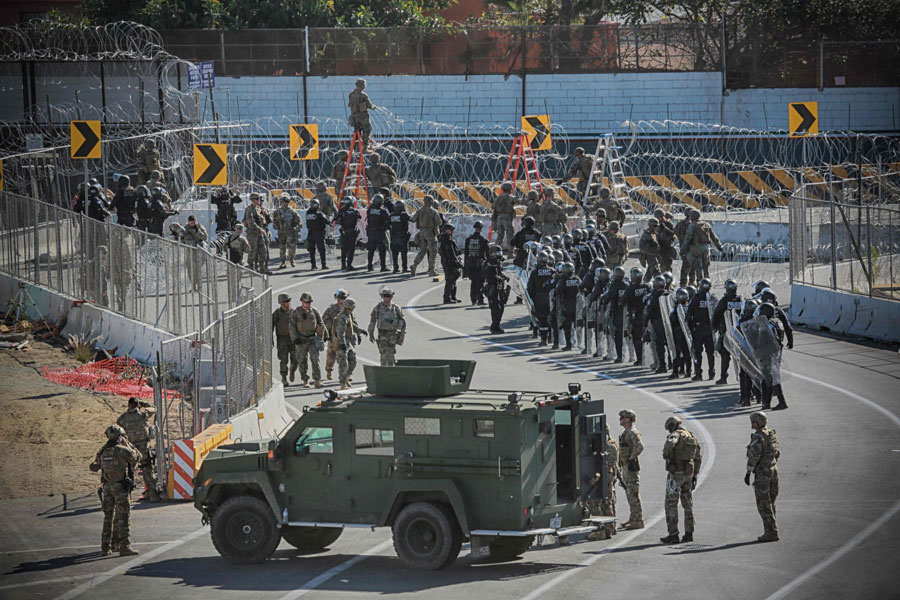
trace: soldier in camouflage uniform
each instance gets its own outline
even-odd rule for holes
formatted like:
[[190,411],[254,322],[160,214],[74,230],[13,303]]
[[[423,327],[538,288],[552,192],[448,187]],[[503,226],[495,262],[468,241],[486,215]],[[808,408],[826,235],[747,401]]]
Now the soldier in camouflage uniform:
[[510,243],[514,234],[513,222],[515,217],[515,202],[513,194],[513,184],[508,181],[502,183],[501,187],[502,193],[494,200],[493,204],[492,219],[493,227],[497,234],[496,244],[500,245],[504,250],[509,251],[510,247]]
[[188,273],[193,285],[195,291],[200,291],[201,267],[201,253],[200,249],[205,241],[208,239],[208,234],[205,228],[196,219],[195,215],[189,215],[182,239],[184,244],[195,249],[187,251],[187,258],[186,262]]
[[147,139],[143,145],[138,148],[137,155],[139,168],[138,173],[139,180],[141,184],[145,184],[150,180],[150,176],[152,172],[160,170],[160,154],[153,139]]
[[273,213],[273,225],[278,234],[277,238],[281,263],[279,268],[285,268],[288,260],[291,266],[295,266],[294,259],[302,225],[300,217],[294,209],[290,207],[290,196],[286,193],[282,193],[280,197],[280,208]]
[[349,122],[354,131],[359,131],[362,135],[364,148],[369,146],[369,139],[372,129],[368,112],[377,108],[370,100],[367,94],[363,91],[366,86],[366,80],[361,78],[356,81],[356,87],[349,95],[349,105],[350,113]]
[[626,214],[617,201],[611,197],[609,189],[604,187],[600,192],[600,199],[597,204],[599,208],[603,208],[607,217],[608,221],[615,221],[622,225],[626,219]]
[[119,416],[116,423],[123,428],[133,448],[139,452],[139,465],[142,472],[142,476],[146,490],[146,499],[153,503],[160,501],[157,480],[154,471],[154,466],[149,446],[151,438],[151,428],[154,420],[155,410],[146,403],[140,403],[137,398],[131,397],[128,401],[128,407],[126,412]]
[[[402,345],[405,338],[406,322],[401,307],[391,302],[395,292],[390,288],[386,286],[380,290],[381,301],[372,310],[368,327],[368,336],[370,341],[378,345],[381,366],[395,366],[395,360],[396,346]],[[374,335],[376,328],[378,332],[377,341]]]
[[527,203],[524,216],[522,217],[532,217],[536,224],[539,220],[541,205],[539,201],[539,195],[537,191],[532,189],[527,192]]
[[411,219],[418,229],[415,239],[419,249],[410,270],[411,276],[415,276],[417,267],[427,255],[428,261],[428,273],[431,277],[436,275],[435,264],[437,253],[437,238],[442,220],[440,214],[434,207],[434,198],[427,194],[424,199],[424,206],[417,211]]
[[355,301],[351,298],[346,298],[343,303],[343,312],[334,321],[332,336],[337,340],[338,348],[336,356],[339,372],[340,390],[350,389],[351,377],[356,365],[356,357],[355,348],[359,340],[359,334],[354,323],[353,314],[355,307]]
[[640,467],[639,457],[644,449],[640,432],[633,426],[637,416],[633,411],[626,409],[619,412],[620,424],[624,429],[619,439],[619,464],[623,478],[626,496],[630,510],[630,518],[621,526],[625,529],[640,529],[644,527],[640,494],[640,479],[639,475]]
[[554,192],[549,188],[544,188],[544,199],[541,205],[539,215],[537,222],[538,229],[546,236],[559,235],[567,230],[567,216],[565,210],[558,203],[554,201]]
[[366,171],[366,177],[372,189],[370,197],[380,192],[388,202],[391,199],[390,188],[396,181],[396,173],[390,166],[380,162],[380,155],[377,153],[372,153],[369,158],[371,164]]
[[681,243],[681,251],[683,256],[689,254],[694,262],[694,268],[697,280],[704,278],[709,278],[710,252],[710,243],[714,244],[721,253],[723,246],[711,227],[708,223],[700,221],[700,211],[694,210],[691,214],[691,223],[687,229],[684,239]]
[[656,235],[660,248],[660,263],[659,268],[661,272],[671,271],[674,259],[677,257],[677,252],[674,247],[675,237],[673,226],[671,222],[671,214],[661,209],[656,209],[653,213],[659,224],[656,231]]
[[293,343],[291,325],[291,297],[286,294],[279,294],[278,298],[279,306],[272,314],[272,325],[275,335],[276,346],[281,376],[283,385],[288,386],[288,376],[293,383],[297,366],[295,356],[293,352]]
[[[692,493],[695,488],[702,460],[700,444],[694,435],[683,427],[682,420],[675,415],[666,419],[665,428],[669,433],[663,448],[663,457],[665,461],[667,473],[665,497],[665,511],[668,535],[660,540],[667,544],[693,542],[694,523]],[[679,540],[678,523],[678,504],[680,498],[684,514],[685,535]]]
[[122,557],[140,554],[130,546],[130,492],[133,487],[133,469],[140,459],[140,454],[129,444],[124,429],[117,425],[111,425],[106,429],[107,442],[100,450],[89,467],[92,472],[102,471],[102,507],[104,518],[101,539],[101,554],[107,556],[117,549]]
[[767,415],[760,410],[750,415],[751,425],[754,431],[747,449],[748,462],[744,481],[749,487],[751,473],[755,475],[753,483],[758,511],[764,524],[764,534],[758,537],[758,541],[763,542],[779,541],[779,534],[776,522],[775,502],[779,492],[777,460],[780,456],[780,452],[777,438],[775,431],[767,428]]
[[327,185],[323,182],[317,182],[315,198],[319,203],[319,212],[326,216],[328,223],[333,219],[336,213],[336,207],[333,199],[327,192]]
[[[606,497],[599,502],[599,516],[616,516],[616,500],[615,483],[620,477],[618,464],[619,446],[615,439],[611,435],[608,422],[606,426],[607,448],[605,455],[605,463],[607,470],[607,484]],[[603,528],[591,533],[588,537],[589,542],[608,539],[617,533],[615,524],[608,524]]]
[[651,282],[653,278],[660,273],[661,245],[658,240],[657,233],[659,225],[659,221],[655,218],[650,218],[647,225],[647,229],[643,232],[639,241],[640,262],[646,269],[644,280],[645,283]]
[[254,192],[250,194],[251,206],[245,209],[243,221],[245,227],[247,239],[250,246],[250,252],[248,256],[248,266],[263,274],[268,274],[269,247],[269,234],[268,225],[272,222],[268,210],[262,207],[260,194]]
[[[593,165],[594,155],[586,154],[582,147],[576,147],[574,151],[575,157],[575,162],[567,173],[557,184],[562,185],[564,181],[578,177],[577,188],[579,195],[583,195],[587,187]],[[592,182],[592,188],[598,183],[596,180]]]
[[293,348],[294,364],[299,366],[302,383],[304,387],[309,387],[309,378],[307,368],[307,356],[310,364],[315,387],[322,388],[319,360],[320,347],[324,346],[325,329],[323,320],[316,309],[312,307],[313,299],[312,295],[304,292],[300,298],[300,306],[293,310],[290,317],[290,331]]
[[348,151],[344,150],[338,151],[337,159],[332,168],[330,175],[332,180],[334,180],[335,192],[339,193],[343,182],[349,156]]
[[623,265],[627,259],[629,251],[628,241],[626,236],[620,232],[619,222],[614,220],[609,223],[607,235],[606,236],[609,246],[606,257],[607,267],[612,268]]
[[[344,289],[340,288],[334,294],[335,302],[328,307],[322,315],[322,318],[326,331],[331,332],[334,330],[334,322],[343,312],[343,303],[345,299],[349,297],[349,292]],[[334,335],[329,335],[326,347],[326,361],[325,365],[326,373],[326,379],[331,379],[339,344],[337,339]],[[353,328],[358,330],[358,324],[355,319],[355,316],[351,315]]]
[[690,226],[691,220],[690,216],[694,209],[687,209],[684,214],[683,219],[674,226],[674,234],[678,241],[679,245],[679,251],[682,261],[680,269],[680,276],[679,287],[686,287],[688,284],[693,285],[697,282],[694,266],[694,262],[691,258],[689,253],[686,254],[681,248],[681,244],[685,239],[688,227]]

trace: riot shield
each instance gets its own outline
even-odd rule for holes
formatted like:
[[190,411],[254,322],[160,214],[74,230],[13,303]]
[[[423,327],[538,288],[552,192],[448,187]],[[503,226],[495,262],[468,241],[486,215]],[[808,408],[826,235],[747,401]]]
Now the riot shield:
[[679,304],[676,308],[677,317],[689,349],[693,348],[692,336],[688,325],[686,312],[688,308],[683,304]]
[[666,294],[659,297],[659,309],[662,316],[662,321],[667,343],[671,357],[675,357],[677,353],[676,347],[670,321],[670,313],[674,307],[671,294]]
[[741,329],[758,363],[764,382],[770,385],[775,385],[781,382],[780,371],[781,345],[771,328],[767,318],[763,315],[758,315],[741,324]]
[[715,308],[718,304],[719,300],[715,295],[708,291],[707,296],[707,306],[709,314],[710,322],[712,322]]
[[738,324],[736,314],[732,311],[726,311],[725,316],[726,328],[724,342],[726,349],[737,363],[740,369],[744,371],[758,387],[762,385],[763,377],[760,365]]
[[534,303],[527,290],[527,283],[529,274],[528,270],[517,267],[513,267],[512,280],[518,296],[522,297],[526,306],[528,307],[529,315],[533,326],[537,327],[537,321],[534,315]]

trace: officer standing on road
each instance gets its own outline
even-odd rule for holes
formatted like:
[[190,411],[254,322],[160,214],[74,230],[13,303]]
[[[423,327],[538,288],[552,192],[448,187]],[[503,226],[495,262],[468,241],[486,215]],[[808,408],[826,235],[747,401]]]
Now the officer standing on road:
[[775,431],[767,428],[767,416],[762,410],[750,414],[751,426],[754,431],[751,435],[750,443],[747,448],[747,468],[743,483],[749,486],[751,472],[754,476],[753,484],[758,511],[764,524],[764,533],[756,539],[760,542],[770,542],[780,540],[775,515],[775,502],[779,492],[777,460],[780,456],[778,441]]
[[[334,294],[335,302],[328,307],[322,315],[322,318],[326,331],[333,332],[334,328],[335,320],[344,312],[343,305],[344,300],[349,297],[349,292],[344,289],[340,288]],[[332,379],[332,372],[339,344],[337,339],[334,335],[329,335],[327,341],[326,361],[325,365],[326,371],[326,379]],[[351,314],[353,327],[358,330],[358,325],[354,317]]]
[[646,305],[644,322],[651,326],[657,366],[656,373],[661,374],[666,373],[666,337],[663,319],[669,317],[667,311],[664,317],[662,309],[663,296],[667,295],[666,286],[666,281],[661,275],[653,278],[653,288]]
[[443,231],[438,240],[438,251],[441,259],[441,263],[445,278],[443,297],[443,304],[453,304],[461,302],[457,297],[457,282],[461,274],[462,265],[459,259],[459,249],[453,236],[455,228],[453,224],[448,222],[443,225]]
[[318,252],[321,263],[322,270],[327,270],[325,255],[326,255],[325,240],[329,217],[322,211],[318,200],[313,199],[309,204],[306,214],[307,236],[306,244],[308,249],[311,266],[311,270],[316,270],[316,253]]
[[576,320],[577,302],[581,281],[575,274],[574,263],[566,261],[563,265],[562,272],[549,284],[554,288],[553,295],[558,301],[559,310],[562,317],[562,326],[566,344],[563,350],[568,351],[572,350],[573,329]]
[[[618,462],[619,448],[615,439],[611,436],[609,424],[605,423],[606,437],[606,449],[604,461],[607,472],[607,487],[605,496],[599,503],[599,515],[616,517],[616,501],[615,482],[620,479]],[[613,522],[590,534],[587,539],[591,541],[605,540],[617,534],[616,527]]]
[[493,202],[492,220],[493,228],[497,235],[496,243],[507,252],[510,248],[510,243],[514,235],[513,222],[515,215],[515,200],[513,194],[513,184],[508,181],[504,181],[501,185],[502,192]]
[[130,227],[135,227],[135,216],[137,200],[135,190],[130,184],[130,178],[125,175],[121,175],[117,181],[117,185],[118,189],[111,205],[112,210],[116,212],[118,225]]
[[435,265],[437,250],[437,238],[442,221],[440,213],[434,207],[434,198],[427,194],[424,199],[424,205],[413,215],[412,220],[418,229],[416,240],[419,250],[414,260],[410,273],[414,277],[418,266],[427,255],[428,261],[428,276],[436,276]]
[[319,353],[324,347],[325,328],[323,320],[316,309],[312,307],[313,299],[311,293],[303,292],[300,297],[300,306],[293,310],[290,315],[290,332],[293,351],[293,365],[291,371],[291,380],[293,381],[295,368],[298,364],[303,387],[309,387],[309,379],[307,357],[311,368],[314,385],[318,388],[322,387],[319,363]]
[[488,256],[484,263],[483,269],[484,287],[484,294],[487,299],[491,314],[490,334],[501,334],[505,332],[499,327],[505,307],[505,290],[507,277],[503,274],[503,259],[502,250],[499,245],[493,244],[489,248]]
[[512,238],[510,244],[515,250],[515,254],[513,260],[513,265],[525,270],[528,254],[526,247],[527,242],[539,242],[541,238],[542,233],[535,228],[535,221],[533,217],[527,216],[522,219],[522,227]]
[[636,415],[633,411],[626,409],[619,412],[620,424],[624,429],[619,439],[619,465],[622,472],[626,495],[630,511],[630,518],[621,526],[625,529],[640,529],[644,527],[640,494],[640,479],[639,475],[640,467],[639,456],[644,450],[640,433],[634,426]]
[[687,230],[691,222],[691,215],[695,209],[687,209],[683,215],[683,219],[674,226],[674,234],[678,241],[679,249],[679,254],[682,260],[680,271],[680,279],[679,283],[680,287],[685,287],[689,284],[693,285],[696,281],[696,273],[694,267],[694,262],[689,252],[685,252],[682,248],[682,243],[686,238]]
[[488,247],[488,242],[482,235],[483,225],[482,221],[475,221],[473,225],[474,233],[465,240],[464,249],[464,275],[470,279],[470,300],[473,305],[484,305],[483,284],[483,265],[487,255]]
[[124,429],[118,425],[110,425],[106,430],[107,443],[102,447],[89,467],[92,472],[102,471],[102,508],[104,516],[101,540],[101,554],[108,557],[113,550],[118,550],[121,556],[130,556],[140,554],[130,546],[130,493],[134,486],[133,470],[141,458],[140,453],[129,444]]
[[300,217],[294,209],[290,207],[290,196],[283,192],[280,196],[280,208],[273,214],[273,224],[279,238],[277,238],[281,263],[279,268],[284,269],[288,260],[291,266],[295,266],[294,258],[302,224]]
[[239,204],[243,201],[238,194],[231,194],[227,188],[219,188],[211,193],[210,204],[216,206],[216,214],[215,218],[216,226],[216,233],[227,231],[233,231],[238,220],[235,204]]
[[355,89],[349,93],[350,124],[354,131],[360,132],[362,136],[364,148],[367,148],[369,144],[369,139],[372,129],[368,112],[370,110],[374,110],[376,107],[369,99],[368,95],[363,91],[366,86],[366,80],[361,78],[356,81]]
[[540,340],[540,346],[547,345],[550,332],[549,318],[551,309],[550,294],[547,284],[552,278],[555,271],[549,264],[549,255],[542,251],[537,255],[537,266],[530,272],[526,286],[528,294],[532,301],[534,321],[536,321]]
[[654,212],[654,217],[658,220],[659,224],[656,231],[656,237],[659,244],[660,255],[659,264],[660,272],[671,271],[673,262],[677,255],[674,245],[675,239],[674,228],[669,218],[670,213],[657,208]]
[[393,273],[399,273],[401,261],[402,263],[402,270],[404,273],[408,271],[408,250],[410,238],[409,227],[410,218],[407,212],[403,201],[398,200],[393,206],[390,218],[390,245],[393,268]]
[[149,448],[155,411],[148,403],[141,403],[134,396],[128,399],[128,408],[117,420],[117,424],[123,428],[134,449],[138,451],[140,455],[139,465],[142,471],[142,476],[146,490],[146,498],[152,503],[160,502],[160,497],[157,489],[158,485],[154,471],[152,456]]
[[278,298],[279,306],[272,314],[272,324],[275,335],[276,347],[283,386],[288,386],[288,374],[290,366],[290,381],[294,381],[294,377],[297,366],[295,360],[291,329],[291,297],[286,294],[279,294]]
[[269,234],[268,225],[272,222],[268,210],[262,207],[261,198],[259,193],[254,192],[250,194],[251,205],[245,209],[243,220],[250,249],[248,261],[248,266],[263,274],[268,274],[269,247]]
[[631,281],[625,295],[631,329],[631,334],[635,352],[635,359],[634,366],[640,366],[643,362],[643,340],[645,328],[644,307],[646,298],[652,291],[649,285],[643,281],[643,269],[634,266],[631,270]]
[[[391,287],[383,287],[380,291],[381,301],[372,310],[368,327],[368,336],[370,341],[378,345],[381,366],[394,366],[396,362],[396,347],[405,341],[406,323],[402,308],[391,301],[395,294]],[[377,340],[374,335],[377,328],[378,335]]]
[[[624,282],[625,272],[624,267],[618,266],[613,269],[611,276],[611,282],[604,293],[599,298],[601,305],[609,305],[609,312],[614,330],[614,343],[616,354],[615,363],[623,363],[624,311],[626,306],[628,285]],[[596,299],[592,293],[590,303]],[[610,350],[607,349],[607,356]]]
[[672,333],[675,349],[675,353],[672,357],[672,372],[668,379],[677,379],[678,375],[683,373],[685,377],[690,377],[692,368],[691,355],[688,340],[689,332],[684,330],[682,326],[682,321],[679,316],[679,307],[685,307],[680,310],[685,310],[690,299],[688,290],[684,288],[678,288],[675,293],[675,304],[668,316]]
[[611,221],[609,224],[609,230],[606,236],[609,244],[609,248],[607,252],[606,260],[608,268],[613,268],[616,266],[622,266],[627,259],[629,251],[628,241],[626,236],[620,232],[619,221]]
[[702,355],[705,349],[707,359],[709,380],[715,379],[715,363],[714,359],[715,353],[711,313],[714,309],[710,295],[711,283],[709,279],[704,278],[700,282],[698,291],[691,299],[688,305],[686,313],[686,320],[691,330],[693,347],[692,351],[695,373],[693,378],[696,382],[702,380]]
[[736,315],[740,313],[743,305],[743,298],[737,293],[738,287],[734,280],[730,279],[724,283],[725,292],[723,296],[718,302],[713,313],[711,325],[718,334],[715,348],[720,353],[721,376],[716,382],[717,385],[727,384],[731,356],[724,343],[726,334],[726,323],[725,316],[727,311],[733,311]]
[[332,334],[337,341],[338,348],[336,355],[336,361],[338,365],[340,390],[350,389],[351,377],[356,365],[356,354],[354,349],[359,342],[359,334],[355,325],[355,321],[352,314],[356,304],[352,298],[346,298],[343,302],[343,312],[335,319]]
[[346,195],[341,201],[341,207],[334,219],[334,223],[339,224],[341,228],[340,238],[341,252],[341,267],[342,271],[352,271],[356,269],[352,265],[356,247],[356,241],[359,233],[357,225],[361,218],[359,211],[353,207],[354,198]]
[[250,246],[245,236],[244,238],[244,225],[239,222],[234,225],[234,230],[226,239],[224,246],[228,251],[229,260],[233,263],[238,265],[242,265],[244,255],[250,253]]
[[[665,512],[668,535],[659,540],[666,544],[693,542],[694,522],[692,492],[695,488],[702,461],[700,443],[693,434],[684,428],[682,421],[679,417],[673,416],[666,419],[665,428],[669,433],[662,451],[667,473],[665,496]],[[679,540],[678,521],[678,508],[679,498],[684,512],[684,536]]]
[[367,268],[370,273],[375,269],[373,263],[375,251],[378,251],[381,272],[389,271],[386,264],[386,253],[387,249],[386,238],[390,225],[390,216],[388,210],[384,208],[384,197],[380,194],[375,194],[367,210],[366,228],[367,238]]
[[201,271],[201,260],[200,249],[208,238],[208,234],[204,226],[198,222],[194,215],[189,215],[182,239],[184,244],[197,250],[189,251],[187,259],[188,273],[194,287],[194,291],[199,291],[200,287]]

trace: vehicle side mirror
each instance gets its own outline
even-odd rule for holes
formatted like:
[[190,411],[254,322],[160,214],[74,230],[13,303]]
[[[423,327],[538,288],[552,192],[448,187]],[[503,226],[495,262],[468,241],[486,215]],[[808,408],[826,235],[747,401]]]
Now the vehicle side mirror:
[[295,447],[295,452],[294,452],[296,456],[304,456],[308,455],[310,451],[310,447],[309,446],[304,444],[304,445],[297,447]]

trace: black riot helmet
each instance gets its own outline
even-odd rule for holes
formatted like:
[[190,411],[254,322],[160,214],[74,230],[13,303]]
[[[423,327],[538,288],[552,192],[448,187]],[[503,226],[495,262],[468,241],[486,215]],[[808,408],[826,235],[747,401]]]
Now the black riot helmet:
[[528,228],[533,228],[535,224],[535,219],[531,216],[525,216],[522,221],[523,227]]
[[610,279],[611,273],[610,269],[606,267],[601,267],[595,271],[595,277],[600,281],[606,282]]
[[667,286],[666,279],[660,275],[658,275],[653,278],[653,289],[659,291],[664,290]]
[[763,289],[770,287],[768,283],[764,280],[760,280],[754,283],[754,295],[759,295]]
[[135,188],[135,193],[138,197],[149,198],[150,194],[149,188],[145,185],[140,185]]
[[760,304],[757,300],[751,298],[745,301],[743,307],[742,315],[747,317],[752,316]]
[[693,286],[689,285],[684,289],[688,292],[689,298],[689,299],[694,297],[693,296],[697,293],[697,289]]
[[574,264],[568,261],[563,263],[563,267],[562,271],[564,275],[573,275],[575,270]]
[[625,276],[625,269],[621,266],[616,266],[612,272],[612,280],[623,280]]
[[591,273],[595,272],[599,268],[605,267],[605,261],[600,258],[594,258],[591,263],[590,268]]
[[315,213],[319,208],[319,202],[314,199],[309,202],[308,209],[308,211],[311,212]]
[[393,213],[394,215],[398,215],[404,212],[405,210],[405,206],[403,202],[398,200],[398,201],[394,203],[393,209]]
[[546,266],[549,262],[550,257],[548,253],[542,251],[538,253],[537,258],[537,264],[541,266]]
[[379,208],[383,205],[384,201],[384,197],[380,194],[375,194],[372,199],[372,203],[371,203],[374,208]]
[[760,291],[760,300],[764,303],[769,303],[774,306],[778,306],[777,297],[772,289],[767,287]]
[[733,294],[737,292],[738,285],[736,281],[732,279],[725,280],[724,288],[726,293]]
[[502,248],[500,245],[496,244],[491,244],[489,247],[489,254],[491,255],[495,255],[502,258]]
[[759,314],[769,319],[773,319],[776,313],[775,306],[768,302],[763,302],[758,308],[754,314]]
[[678,288],[675,293],[675,298],[677,303],[683,304],[688,302],[690,298],[689,291],[685,288]]
[[565,248],[570,248],[573,243],[573,237],[571,234],[567,233],[562,236],[562,241]]
[[558,249],[562,247],[562,238],[558,235],[553,235],[551,239],[552,239],[552,244],[553,248]]
[[584,235],[581,229],[576,228],[572,232],[572,238],[574,242],[578,242],[582,241],[583,238],[584,240]]
[[711,284],[712,286],[711,280],[707,278],[703,278],[699,283],[699,287],[700,291],[707,292],[711,289]]
[[635,283],[639,283],[643,278],[644,274],[644,270],[639,267],[633,267],[630,272],[631,280]]

